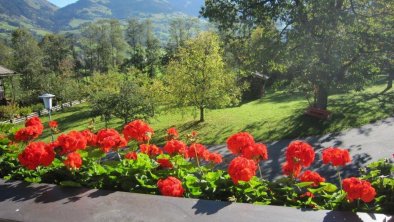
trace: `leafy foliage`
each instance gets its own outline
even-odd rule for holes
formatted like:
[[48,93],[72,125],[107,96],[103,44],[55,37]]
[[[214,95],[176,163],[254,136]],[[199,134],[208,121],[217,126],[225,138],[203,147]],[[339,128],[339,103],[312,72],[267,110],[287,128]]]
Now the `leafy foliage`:
[[[315,187],[312,182],[298,182],[294,177],[284,177],[273,182],[254,177],[248,181],[241,181],[237,184],[233,183],[228,173],[218,168],[214,164],[200,160],[186,158],[182,155],[174,155],[162,154],[158,156],[149,156],[139,151],[136,142],[131,142],[125,147],[113,153],[107,154],[93,146],[77,151],[84,161],[80,169],[68,169],[63,163],[64,157],[58,155],[49,167],[39,167],[35,170],[28,170],[20,166],[18,156],[24,149],[26,143],[15,143],[11,140],[15,132],[11,125],[2,125],[0,139],[0,177],[9,180],[23,180],[34,183],[44,182],[57,184],[68,187],[85,187],[116,190],[149,194],[159,194],[157,181],[163,178],[173,177],[181,179],[183,189],[185,190],[184,197],[228,201],[233,201],[245,203],[283,205],[304,208],[338,210],[345,210],[392,213],[393,199],[393,171],[394,167],[392,163],[386,160],[373,163],[365,169],[363,178],[371,182],[377,193],[377,197],[373,202],[367,203],[351,202],[347,201],[345,192],[332,183],[321,183]],[[172,164],[172,168],[162,168],[157,160],[162,158],[168,159]],[[138,151],[136,159],[129,159],[123,158],[124,154],[131,151]]]

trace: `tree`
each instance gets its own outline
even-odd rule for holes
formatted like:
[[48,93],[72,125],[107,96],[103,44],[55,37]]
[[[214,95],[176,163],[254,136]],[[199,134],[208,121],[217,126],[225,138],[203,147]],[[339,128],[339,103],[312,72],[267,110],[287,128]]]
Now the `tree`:
[[162,55],[161,50],[160,43],[159,39],[156,38],[153,32],[152,22],[150,20],[146,20],[145,22],[145,26],[146,36],[145,34],[146,40],[146,59],[147,71],[149,75],[151,78],[155,77],[156,73],[156,69],[157,67],[160,63]]
[[72,52],[72,48],[70,40],[63,35],[51,34],[47,34],[41,41],[39,45],[43,52],[43,66],[49,71],[56,72],[54,73],[60,74],[62,70],[62,66],[65,62],[69,62],[73,63]]
[[82,31],[81,47],[84,55],[86,65],[87,65],[92,75],[94,71],[104,72],[108,72],[111,68],[115,68],[123,61],[125,48],[125,43],[122,30],[119,21],[115,20],[101,20],[94,23],[91,23],[85,26]]
[[292,1],[278,0],[267,0],[264,4],[251,0],[207,0],[202,14],[218,24],[221,30],[229,30],[234,29],[239,33],[245,30],[252,30],[257,26],[266,26],[273,21],[280,21],[283,27],[280,39],[286,42],[287,47],[286,51],[289,64],[289,73],[293,73],[293,86],[302,87],[307,86],[314,94],[314,107],[326,109],[328,102],[328,96],[331,90],[339,88],[348,89],[361,89],[371,76],[365,61],[374,53],[372,42],[377,40],[364,38],[370,27],[364,22],[370,18],[363,16],[364,12],[374,9],[375,5],[366,0],[354,0],[350,1],[338,0],[318,0],[314,1],[302,0]]
[[219,38],[216,34],[208,32],[202,32],[197,37],[186,42],[184,47],[180,48],[177,56],[178,60],[173,60],[169,63],[166,79],[166,83],[168,87],[169,95],[171,96],[173,103],[179,106],[192,106],[200,110],[200,122],[205,122],[204,112],[206,108],[218,108],[229,105],[236,104],[241,91],[236,85],[236,77],[230,73],[225,72],[224,63],[222,59]]
[[129,45],[132,49],[134,51],[138,45],[144,45],[144,38],[145,28],[142,22],[135,18],[131,18],[128,22],[127,28],[126,31],[126,40]]
[[12,34],[13,61],[13,69],[19,73],[21,73],[21,87],[25,94],[25,98],[27,102],[31,102],[32,99],[37,97],[42,89],[42,84],[45,78],[45,74],[43,71],[42,61],[43,55],[41,50],[39,47],[37,42],[29,32],[25,29],[16,29]]
[[154,113],[152,105],[150,99],[147,95],[143,87],[139,86],[135,81],[129,81],[124,82],[121,86],[120,91],[116,98],[115,103],[114,112],[116,116],[124,120],[125,124],[129,122],[130,120],[135,119],[145,119],[149,117],[152,117]]

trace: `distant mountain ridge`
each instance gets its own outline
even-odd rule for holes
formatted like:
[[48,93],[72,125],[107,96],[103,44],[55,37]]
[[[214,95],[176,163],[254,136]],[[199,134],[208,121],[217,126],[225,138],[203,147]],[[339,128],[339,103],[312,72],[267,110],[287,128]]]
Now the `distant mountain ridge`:
[[133,17],[146,18],[153,18],[153,20],[169,19],[172,16],[188,16],[197,17],[200,10],[205,0],[80,0],[63,8],[59,8],[46,0],[0,0],[0,32],[5,33],[9,32],[18,27],[24,27],[36,31],[38,35],[48,31],[53,32],[76,30],[79,29],[82,24],[96,20],[113,18],[123,20]]

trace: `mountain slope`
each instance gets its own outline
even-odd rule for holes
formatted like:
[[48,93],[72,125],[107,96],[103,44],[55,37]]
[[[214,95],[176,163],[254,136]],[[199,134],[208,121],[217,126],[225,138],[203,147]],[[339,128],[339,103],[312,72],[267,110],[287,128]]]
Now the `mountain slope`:
[[151,15],[163,14],[168,15],[172,13],[181,13],[192,16],[197,16],[203,2],[203,0],[187,0],[189,1],[181,0],[79,0],[79,1],[58,10],[55,15],[56,26],[60,29],[74,29],[79,27],[83,22],[106,18],[114,18],[122,20],[125,20],[131,17],[138,17],[145,18]]
[[54,24],[53,17],[58,8],[54,5],[50,3],[46,0],[0,0],[0,26],[1,32],[9,32],[18,27],[25,27],[30,29],[34,29],[44,31],[52,28]]
[[47,32],[79,32],[79,30],[84,23],[90,22],[102,19],[108,19],[113,18],[118,19],[124,22],[131,17],[135,17],[141,19],[151,19],[155,27],[157,33],[166,35],[169,22],[176,17],[197,17],[200,9],[205,0],[81,0],[60,9],[46,0],[0,0],[0,33],[8,33],[19,27],[26,27],[39,35],[43,35]]

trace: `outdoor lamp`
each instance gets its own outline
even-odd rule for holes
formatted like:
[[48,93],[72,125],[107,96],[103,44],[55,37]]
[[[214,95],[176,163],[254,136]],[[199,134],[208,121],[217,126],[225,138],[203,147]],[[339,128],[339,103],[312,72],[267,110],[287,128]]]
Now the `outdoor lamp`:
[[[52,99],[56,96],[51,94],[45,93],[47,94],[44,94],[38,97],[41,98],[43,100],[45,109],[49,110],[48,111],[49,117],[49,121],[51,121],[51,115],[52,103]],[[51,137],[53,143],[54,140],[53,133],[51,129]]]
[[38,97],[42,99],[43,99],[45,109],[47,109],[50,113],[50,111],[52,108],[52,99],[56,96],[51,94],[45,93],[47,94],[44,94]]

